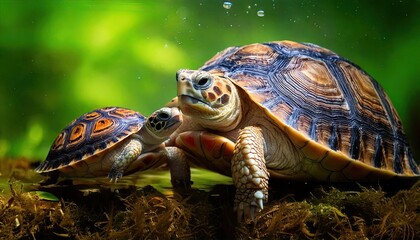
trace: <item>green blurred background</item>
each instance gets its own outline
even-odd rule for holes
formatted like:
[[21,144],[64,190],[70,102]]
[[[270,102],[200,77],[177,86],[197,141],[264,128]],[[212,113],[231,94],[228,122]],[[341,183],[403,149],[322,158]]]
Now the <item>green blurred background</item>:
[[[0,0],[0,157],[25,157],[38,160],[44,159],[54,138],[70,121],[84,113],[99,107],[115,105],[134,109],[147,115],[167,102],[176,95],[175,72],[181,68],[197,68],[216,53],[229,46],[284,39],[315,43],[330,49],[356,63],[378,80],[388,93],[401,117],[415,154],[419,158],[419,143],[415,138],[420,132],[419,120],[420,82],[418,77],[420,58],[420,1],[352,1],[348,0],[322,1],[273,1],[269,0],[233,1],[230,9],[223,8],[223,1],[208,0],[196,1],[165,0],[157,1],[12,1]],[[264,16],[257,16],[257,11],[264,11]]]

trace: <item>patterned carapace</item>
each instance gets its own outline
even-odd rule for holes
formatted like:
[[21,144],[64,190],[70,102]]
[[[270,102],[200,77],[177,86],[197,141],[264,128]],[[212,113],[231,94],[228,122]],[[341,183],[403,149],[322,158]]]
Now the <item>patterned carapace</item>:
[[326,49],[312,44],[306,44],[287,41],[282,41],[228,48],[210,59],[201,69],[206,71],[221,72],[247,91],[250,96],[269,111],[282,122],[304,134],[309,138],[333,150],[343,152],[351,158],[375,167],[389,170],[399,174],[419,174],[419,170],[414,160],[401,125],[400,118],[382,87],[371,77],[358,66]]
[[46,159],[36,170],[41,172],[56,169],[62,166],[66,166],[73,162],[82,160],[87,157],[91,156],[111,147],[133,133],[137,132],[143,125],[145,121],[145,117],[138,113],[132,110],[118,107],[106,107],[87,113],[76,119],[58,135],[54,142]]

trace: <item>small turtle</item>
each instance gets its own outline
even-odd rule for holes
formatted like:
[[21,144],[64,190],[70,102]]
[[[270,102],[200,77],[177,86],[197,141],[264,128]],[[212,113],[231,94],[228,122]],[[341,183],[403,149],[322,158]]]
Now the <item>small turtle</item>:
[[180,125],[182,121],[182,116],[177,108],[164,107],[156,111],[147,119],[139,113],[132,110],[118,107],[106,107],[87,113],[76,119],[60,133],[53,143],[45,161],[40,164],[34,171],[47,174],[52,178],[46,182],[56,182],[59,174],[66,177],[92,177],[107,176],[112,181],[116,181],[125,174],[157,167],[164,164],[171,152],[166,149],[163,143]]
[[173,136],[177,146],[192,156],[193,164],[227,175],[232,175],[236,189],[235,206],[239,219],[246,218],[253,218],[255,212],[263,208],[263,201],[267,201],[268,177],[294,180],[339,182],[346,181],[375,181],[397,177],[412,177],[419,176],[419,168],[414,160],[399,118],[395,109],[381,86],[371,77],[359,67],[329,50],[312,44],[281,41],[227,48],[212,58],[199,70],[181,70],[177,72],[178,96],[177,100],[185,121]]

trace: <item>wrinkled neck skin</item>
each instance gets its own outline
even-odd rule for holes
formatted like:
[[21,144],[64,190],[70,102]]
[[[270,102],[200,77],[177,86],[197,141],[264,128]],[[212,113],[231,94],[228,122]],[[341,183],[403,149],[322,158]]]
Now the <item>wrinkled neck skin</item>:
[[144,125],[137,134],[136,132],[136,138],[138,138],[142,144],[143,147],[142,152],[148,152],[153,150],[159,147],[163,142],[169,138],[168,136],[162,137],[160,137],[156,135],[146,127]]
[[223,110],[218,114],[212,117],[201,119],[197,119],[199,124],[204,128],[206,128],[216,130],[222,132],[227,132],[232,130],[236,128],[241,120],[242,120],[242,111],[240,101],[235,100],[237,101],[237,105],[228,109],[226,105]]

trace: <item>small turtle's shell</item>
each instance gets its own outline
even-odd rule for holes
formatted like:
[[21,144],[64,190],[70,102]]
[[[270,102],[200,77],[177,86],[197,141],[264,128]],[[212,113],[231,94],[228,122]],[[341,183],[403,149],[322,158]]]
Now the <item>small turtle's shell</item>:
[[[287,41],[282,41],[228,48],[209,60],[201,69],[208,71],[223,72],[245,91],[253,101],[265,109],[267,113],[302,151],[309,162],[320,162],[322,167],[332,172],[342,172],[351,171],[354,176],[360,170],[376,168],[386,173],[410,176],[420,174],[412,155],[396,111],[381,86],[358,66],[328,50],[312,44],[304,44]],[[357,160],[360,164],[349,164]]]
[[35,171],[40,172],[47,172],[60,169],[77,163],[85,160],[89,161],[90,157],[110,149],[116,144],[134,133],[138,132],[145,122],[145,117],[139,113],[132,110],[118,107],[106,107],[87,113],[76,119],[60,133],[53,143],[45,161],[40,164]]

